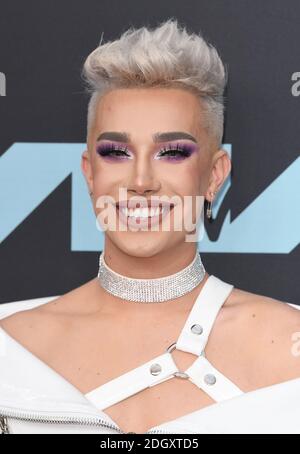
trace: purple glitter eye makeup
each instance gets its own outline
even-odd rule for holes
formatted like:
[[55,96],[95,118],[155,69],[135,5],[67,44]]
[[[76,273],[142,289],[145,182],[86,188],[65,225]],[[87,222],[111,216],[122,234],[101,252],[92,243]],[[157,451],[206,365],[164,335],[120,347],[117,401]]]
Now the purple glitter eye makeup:
[[117,160],[131,158],[131,155],[129,154],[127,146],[122,146],[118,144],[110,143],[104,143],[102,144],[97,146],[96,149],[97,152],[101,157],[110,159],[111,160]]
[[[182,161],[190,157],[193,153],[197,151],[197,145],[190,144],[186,143],[177,143],[175,144],[169,144],[161,148],[157,154],[156,154],[154,159],[162,160],[166,160],[170,162],[177,162]],[[96,148],[97,153],[102,157],[114,161],[118,161],[123,160],[132,159],[132,156],[129,151],[126,145],[124,146],[119,144],[111,143],[102,143],[104,144],[99,144]]]
[[175,144],[170,144],[160,150],[156,158],[154,159],[161,159],[171,161],[180,161],[184,160],[189,157],[197,150],[197,146],[195,145],[184,143],[179,143]]

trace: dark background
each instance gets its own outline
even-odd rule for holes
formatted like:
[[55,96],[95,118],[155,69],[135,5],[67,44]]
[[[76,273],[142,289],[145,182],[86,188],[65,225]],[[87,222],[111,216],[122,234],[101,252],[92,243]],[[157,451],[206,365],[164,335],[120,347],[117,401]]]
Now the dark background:
[[[102,32],[106,41],[115,39],[130,26],[155,25],[162,20],[175,17],[192,31],[199,32],[216,47],[229,70],[229,82],[226,94],[226,126],[223,143],[233,143],[233,163],[232,184],[226,202],[231,210],[233,220],[275,179],[299,156],[300,99],[291,95],[291,74],[300,70],[300,4],[298,0],[207,0],[150,2],[105,0],[69,1],[28,1],[0,1],[0,71],[5,73],[7,80],[7,97],[0,97],[0,155],[15,142],[85,142],[87,97],[84,93],[80,73],[85,58],[98,45]],[[99,252],[70,252],[70,200],[71,178],[68,177],[35,211],[4,240],[0,247],[0,302],[63,294],[97,275]],[[201,257],[209,274],[213,274],[239,288],[266,295],[300,305],[299,267],[300,261],[300,245],[289,254],[222,254],[202,253]],[[217,235],[221,226],[218,222],[207,227],[209,236]],[[55,224],[47,223],[49,211],[59,213]]]

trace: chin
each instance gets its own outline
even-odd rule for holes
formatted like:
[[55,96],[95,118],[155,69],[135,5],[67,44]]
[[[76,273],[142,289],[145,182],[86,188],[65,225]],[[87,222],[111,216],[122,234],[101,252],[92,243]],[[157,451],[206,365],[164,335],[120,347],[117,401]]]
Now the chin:
[[173,232],[171,236],[171,232],[121,232],[106,232],[109,239],[116,247],[127,255],[139,258],[149,258],[176,247],[176,246],[184,241],[182,237],[182,232]]
[[150,242],[146,242],[148,243],[136,241],[138,242],[133,242],[122,246],[126,246],[124,247],[120,247],[121,251],[122,250],[128,255],[139,258],[149,258],[154,256],[160,253],[164,250],[164,245],[162,244],[155,244]]

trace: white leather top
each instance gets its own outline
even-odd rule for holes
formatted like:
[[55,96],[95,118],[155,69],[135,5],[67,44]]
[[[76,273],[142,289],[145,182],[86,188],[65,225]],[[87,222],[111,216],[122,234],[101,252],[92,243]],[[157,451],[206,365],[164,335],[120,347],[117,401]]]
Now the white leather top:
[[[132,370],[112,380],[84,395],[66,380],[11,337],[0,326],[0,415],[6,411],[47,412],[51,414],[74,411],[83,415],[97,415],[117,427],[114,421],[102,410],[141,390],[173,377],[175,373],[179,372],[170,352],[165,352]],[[190,381],[206,392],[215,400],[216,404],[157,426],[160,430],[172,433],[219,433],[220,427],[227,427],[230,433],[226,419],[226,412],[238,411],[243,402],[248,402],[247,417],[242,425],[246,429],[246,422],[251,418],[250,430],[254,423],[259,434],[262,426],[256,421],[261,419],[259,415],[267,412],[265,408],[260,414],[253,404],[259,396],[259,408],[266,398],[273,410],[283,402],[270,399],[270,390],[277,390],[277,395],[288,400],[292,406],[295,405],[295,395],[299,400],[300,379],[292,380],[248,393],[244,393],[208,361],[203,354],[211,329],[219,311],[234,287],[211,274],[198,296],[178,338],[176,348],[195,354],[196,358],[193,364],[185,371]],[[51,301],[59,296],[54,296],[4,304],[0,305],[0,319],[18,311],[32,308]],[[225,415],[225,422],[217,419],[213,416],[214,421],[203,419],[203,415],[215,412],[216,407],[221,409],[219,414]],[[235,433],[239,433],[240,418],[236,417]],[[292,418],[300,415],[300,403],[295,414],[293,406]],[[277,422],[271,426],[272,431],[282,419],[277,417]],[[287,429],[293,431],[293,422],[289,421]],[[198,421],[202,421],[201,428]]]

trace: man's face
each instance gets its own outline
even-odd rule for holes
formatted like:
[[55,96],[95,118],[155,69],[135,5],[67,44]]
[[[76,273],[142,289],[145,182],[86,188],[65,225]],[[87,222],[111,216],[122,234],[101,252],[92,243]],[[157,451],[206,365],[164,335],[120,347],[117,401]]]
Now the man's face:
[[[205,121],[200,102],[195,95],[185,90],[174,88],[114,89],[105,94],[98,103],[94,122],[90,129],[87,142],[88,151],[83,154],[82,168],[90,188],[92,188],[95,213],[102,222],[103,208],[97,207],[97,199],[109,195],[116,215],[117,231],[106,229],[107,238],[120,248],[132,255],[143,256],[152,256],[161,250],[173,247],[185,241],[186,232],[185,225],[197,222],[196,206],[202,207],[212,171],[213,157],[216,150],[214,143],[205,127]],[[146,201],[163,196],[167,200],[175,200],[175,206],[169,205],[169,216],[163,217],[162,212],[155,218],[154,211],[144,211],[145,219],[127,216],[143,212],[118,210],[113,204],[124,199],[124,195],[129,200],[136,200],[141,197]],[[192,208],[185,207],[184,196],[192,201]],[[119,188],[126,188],[126,192],[120,195]],[[119,221],[126,230],[118,229]],[[183,227],[177,232],[178,225]],[[174,133],[167,136],[163,133]]]

